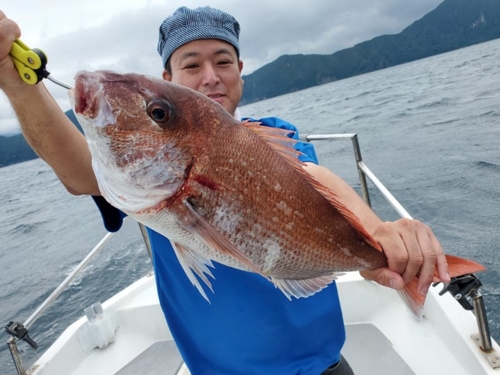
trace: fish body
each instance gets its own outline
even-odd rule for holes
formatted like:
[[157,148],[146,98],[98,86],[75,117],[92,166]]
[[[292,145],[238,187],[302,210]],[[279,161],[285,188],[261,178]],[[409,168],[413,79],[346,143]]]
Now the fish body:
[[[107,71],[77,73],[73,99],[74,109],[88,140],[94,171],[102,194],[109,203],[171,240],[179,260],[190,279],[208,300],[194,273],[210,286],[212,260],[237,268],[261,274],[282,290],[287,297],[306,297],[324,288],[341,272],[387,267],[387,260],[378,244],[365,230],[356,216],[340,203],[334,193],[319,183],[305,171],[293,146],[294,140],[287,137],[286,131],[238,121],[215,102],[198,92],[169,82],[135,74],[122,75]],[[415,291],[405,291],[412,311],[419,313],[423,300],[416,301]],[[461,273],[475,272],[483,267],[473,262],[459,260]]]

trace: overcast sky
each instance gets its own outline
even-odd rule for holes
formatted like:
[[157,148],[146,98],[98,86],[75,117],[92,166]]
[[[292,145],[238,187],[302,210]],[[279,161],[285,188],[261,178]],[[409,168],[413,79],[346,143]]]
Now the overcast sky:
[[[383,34],[395,34],[437,7],[442,0],[249,0],[244,1],[226,0],[91,0],[79,1],[57,0],[0,0],[0,9],[10,18],[18,23],[22,32],[21,40],[32,48],[40,48],[47,54],[49,62],[47,68],[55,78],[73,85],[73,75],[80,70],[110,69],[121,73],[134,72],[161,77],[162,68],[161,60],[156,51],[158,28],[164,18],[183,5],[193,8],[208,5],[225,11],[235,16],[241,26],[240,42],[241,58],[244,62],[243,74],[248,74],[284,54],[329,54]],[[19,126],[3,92],[0,97],[0,135],[19,133]],[[64,110],[70,109],[66,91],[48,81],[46,85]]]

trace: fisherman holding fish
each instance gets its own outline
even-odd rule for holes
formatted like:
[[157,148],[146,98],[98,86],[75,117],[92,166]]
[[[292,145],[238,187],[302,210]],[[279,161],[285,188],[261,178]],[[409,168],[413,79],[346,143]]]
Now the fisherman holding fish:
[[[205,216],[198,195],[184,201],[183,213],[191,218],[189,224],[172,222],[177,227],[174,248],[165,236],[148,228],[160,304],[184,360],[193,374],[352,374],[352,370],[340,353],[345,340],[345,332],[339,298],[333,276],[326,282],[308,283],[303,280],[280,283],[278,276],[262,277],[272,254],[268,253],[264,259],[265,267],[241,253],[221,235],[212,230],[220,221],[230,227],[232,217],[219,213],[218,221],[210,222]],[[148,102],[147,115],[167,132],[169,117],[182,116],[195,119],[200,109],[190,102],[198,102],[223,118],[229,114],[241,121],[238,107],[243,88],[242,69],[238,39],[240,26],[230,14],[208,7],[192,9],[181,7],[161,24],[158,47],[163,63],[163,79],[195,90],[204,95],[179,104],[173,94],[171,104],[160,98]],[[37,154],[48,163],[71,194],[94,196],[109,230],[119,230],[123,215],[101,197],[111,200],[120,194],[114,185],[104,185],[105,176],[99,177],[97,153],[91,152],[86,139],[64,114],[41,82],[31,87],[22,81],[9,56],[11,45],[20,35],[20,28],[0,11],[0,87],[7,96],[17,116],[25,137]],[[334,203],[347,208],[348,228],[356,228],[356,236],[363,238],[383,260],[378,268],[361,270],[362,276],[399,291],[411,282],[415,283],[416,293],[424,297],[435,275],[444,282],[450,281],[445,253],[429,227],[417,220],[404,219],[384,223],[343,180],[318,164],[312,145],[298,142],[293,145],[301,153],[300,158],[312,185],[321,185],[319,192],[332,191]],[[83,119],[100,117],[101,124],[121,121],[113,100],[123,100],[127,95],[101,100],[107,91],[107,81],[122,80],[110,72],[78,74],[74,92],[75,112]],[[189,239],[183,244],[183,236],[190,236],[189,227],[198,231],[192,242],[202,242],[209,253],[213,248],[222,250],[211,269],[210,261],[190,251]],[[261,133],[266,126],[271,133],[278,128],[295,131],[294,138],[299,139],[295,127],[277,117],[255,121],[252,132]],[[157,191],[172,191],[174,196],[189,188],[184,181],[181,190],[173,178],[152,190],[146,199],[153,199]],[[193,162],[179,171],[156,156],[150,158],[166,170],[194,175],[199,167]],[[198,174],[195,181],[204,191],[224,190],[220,184]],[[151,163],[133,174],[137,179],[158,175]],[[149,80],[138,77],[134,85],[143,84],[141,96],[152,90]],[[139,197],[136,203],[141,214],[152,215],[149,206],[142,207],[145,197]],[[174,84],[165,89],[182,96],[192,94]],[[274,183],[273,189],[279,192],[287,184]],[[226,258],[234,260],[236,267],[224,265]],[[265,157],[263,153],[251,156],[258,161]],[[308,298],[287,299],[281,291],[292,296]],[[119,82],[111,87],[125,90]],[[276,205],[285,213],[288,207]],[[193,288],[194,283],[206,298]],[[214,275],[209,283],[206,274]],[[133,154],[137,160],[145,156]],[[296,229],[288,229],[291,236]],[[275,241],[269,248],[275,249]]]

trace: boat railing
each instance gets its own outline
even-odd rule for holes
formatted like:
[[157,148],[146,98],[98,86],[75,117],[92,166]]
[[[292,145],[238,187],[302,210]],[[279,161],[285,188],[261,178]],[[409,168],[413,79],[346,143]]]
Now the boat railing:
[[[35,321],[44,313],[75,278],[102,249],[114,235],[114,233],[108,233],[101,240],[79,264],[34,312],[25,322],[11,321],[5,328],[10,336],[7,343],[17,371],[19,375],[27,375],[18,350],[17,343],[20,339],[27,342],[35,351],[39,345],[29,336],[28,331]],[[333,141],[351,141],[362,191],[363,199],[371,208],[371,202],[367,182],[367,177],[387,201],[401,217],[411,219],[412,217],[366,165],[362,158],[357,134],[320,134],[316,135],[301,135],[301,140],[309,142],[326,140]],[[481,349],[486,352],[493,350],[482,295],[478,292],[478,288],[482,285],[474,275],[465,275],[469,278],[456,280],[452,288],[452,283],[440,293],[448,291],[468,310],[474,310],[478,324]],[[139,224],[148,251],[151,256],[151,251],[149,241],[143,225]],[[473,301],[472,306],[468,301],[467,297]]]
[[[482,284],[478,278],[472,274],[452,278],[452,280],[439,294],[441,295],[447,292],[451,293],[464,309],[474,311],[476,318],[478,329],[478,340],[480,348],[486,354],[493,352],[492,342],[483,297],[479,290]],[[302,135],[300,140],[309,142],[314,141],[330,140],[335,141],[351,141],[364,200],[372,208],[371,201],[367,181],[367,177],[387,201],[402,218],[412,219],[412,217],[367,166],[362,160],[361,151],[358,139],[357,134],[320,134],[318,135]],[[493,368],[498,367],[495,357],[488,355],[486,356]]]

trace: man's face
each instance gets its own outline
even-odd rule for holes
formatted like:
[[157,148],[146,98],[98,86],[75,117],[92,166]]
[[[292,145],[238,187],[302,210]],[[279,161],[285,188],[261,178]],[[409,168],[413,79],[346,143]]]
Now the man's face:
[[186,86],[208,96],[223,106],[229,113],[234,114],[242,95],[243,81],[240,74],[244,64],[238,60],[235,48],[230,44],[220,40],[214,39],[205,39],[190,42],[178,48],[170,57],[171,74],[166,71],[163,72],[163,78],[178,84]]

